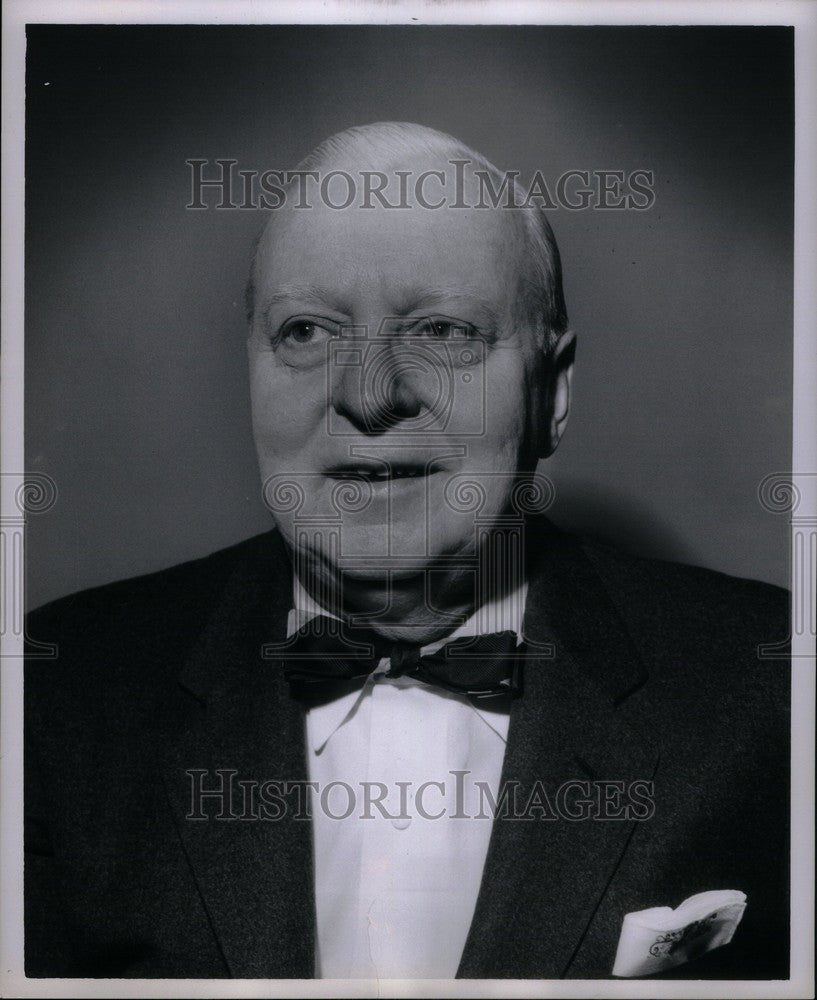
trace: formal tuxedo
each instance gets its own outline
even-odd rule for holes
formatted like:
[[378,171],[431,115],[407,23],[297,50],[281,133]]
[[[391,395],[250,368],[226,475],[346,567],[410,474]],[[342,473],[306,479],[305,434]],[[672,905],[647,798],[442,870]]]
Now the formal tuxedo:
[[[249,778],[289,782],[307,779],[304,706],[291,696],[279,660],[263,648],[284,641],[292,598],[291,570],[281,539],[273,531],[200,560],[61,599],[29,615],[28,637],[59,646],[56,658],[30,657],[26,670],[26,971],[29,976],[309,978],[315,974],[315,912],[311,822],[288,813],[277,819],[190,818],[190,771],[232,770]],[[665,974],[673,977],[758,979],[788,976],[789,734],[789,668],[785,659],[758,657],[758,646],[784,641],[788,631],[788,595],[774,587],[689,567],[638,559],[564,534],[543,520],[529,524],[524,638],[537,653],[524,663],[524,692],[512,702],[502,779],[528,789],[540,781],[553,790],[570,780],[652,781],[654,813],[646,820],[495,819],[480,890],[457,976],[476,978],[609,978],[624,914],[649,907],[676,906],[693,893],[714,889],[741,889],[749,904],[731,943]]]

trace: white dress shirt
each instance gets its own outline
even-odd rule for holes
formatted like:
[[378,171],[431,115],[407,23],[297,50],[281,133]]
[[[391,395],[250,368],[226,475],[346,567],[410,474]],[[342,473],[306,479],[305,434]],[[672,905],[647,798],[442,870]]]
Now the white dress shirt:
[[[507,710],[490,709],[492,698],[478,708],[467,698],[406,677],[386,679],[389,662],[383,658],[361,688],[307,712],[309,778],[315,785],[312,796],[317,924],[316,976],[323,978],[454,978],[473,916],[492,828],[491,804],[497,799],[509,723]],[[520,641],[527,584],[518,591],[480,609],[443,641],[421,648],[425,656],[454,638],[511,629]],[[321,611],[296,579],[288,631],[290,635]]]

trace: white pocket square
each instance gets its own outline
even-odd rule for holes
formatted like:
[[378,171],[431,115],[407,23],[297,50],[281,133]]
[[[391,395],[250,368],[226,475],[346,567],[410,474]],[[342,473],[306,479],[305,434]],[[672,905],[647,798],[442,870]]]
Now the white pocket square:
[[714,890],[690,896],[674,910],[669,907],[657,907],[626,914],[624,918],[612,975],[622,977],[644,976],[663,972],[730,942],[746,908],[746,895],[738,890]]

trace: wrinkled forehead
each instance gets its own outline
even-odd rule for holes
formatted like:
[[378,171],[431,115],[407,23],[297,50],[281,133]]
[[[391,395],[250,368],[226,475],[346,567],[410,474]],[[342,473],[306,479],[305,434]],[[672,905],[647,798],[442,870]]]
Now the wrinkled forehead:
[[[497,317],[506,317],[515,309],[527,249],[520,210],[486,207],[484,194],[474,170],[439,158],[418,157],[379,169],[368,164],[335,161],[318,168],[308,190],[308,207],[298,207],[302,192],[289,190],[285,205],[273,211],[258,247],[254,277],[256,304],[259,309],[282,288],[308,285],[323,288],[350,313],[371,310],[398,311],[425,289],[440,290],[463,296],[473,295],[490,304]],[[367,196],[366,185],[380,187],[383,197]],[[376,168],[379,177],[365,179]]]

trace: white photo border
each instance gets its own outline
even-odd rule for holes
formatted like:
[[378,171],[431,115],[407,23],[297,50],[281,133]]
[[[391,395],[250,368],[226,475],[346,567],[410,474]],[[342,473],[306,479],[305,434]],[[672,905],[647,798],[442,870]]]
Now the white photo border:
[[[795,27],[795,205],[794,266],[793,475],[817,476],[817,217],[817,4],[805,2],[674,0],[517,0],[513,2],[377,0],[307,0],[279,2],[254,0],[6,0],[3,6],[2,289],[1,457],[4,473],[24,470],[23,411],[24,122],[25,24],[291,24],[700,25],[790,25]],[[220,980],[136,980],[27,979],[23,972],[22,636],[4,635],[0,690],[0,995],[35,997],[234,997],[257,996],[328,997],[358,996],[431,997],[456,995],[464,997],[799,997],[814,996],[814,636],[793,632],[792,685],[792,905],[791,979],[783,982],[725,982],[457,980],[455,988],[450,981]],[[817,528],[814,493],[797,512]],[[4,519],[13,509],[5,475],[1,508]],[[817,594],[806,594],[806,607],[814,607]]]

